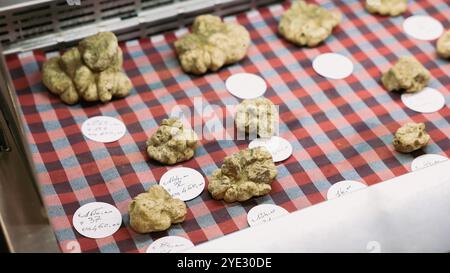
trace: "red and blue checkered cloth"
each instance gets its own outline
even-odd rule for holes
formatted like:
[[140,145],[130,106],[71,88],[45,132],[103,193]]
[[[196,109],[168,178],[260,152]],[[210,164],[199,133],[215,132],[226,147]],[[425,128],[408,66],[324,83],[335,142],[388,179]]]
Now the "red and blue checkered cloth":
[[[358,180],[370,185],[407,173],[413,157],[420,154],[405,155],[394,151],[391,142],[394,131],[407,121],[424,122],[432,139],[424,152],[450,156],[450,111],[448,106],[433,114],[421,114],[407,109],[401,101],[399,94],[388,92],[380,85],[380,76],[402,55],[414,55],[432,74],[430,86],[440,91],[448,102],[450,85],[450,62],[437,58],[434,42],[420,41],[408,37],[401,29],[404,18],[413,14],[429,14],[449,28],[450,8],[448,0],[410,1],[409,12],[394,18],[371,15],[364,10],[362,1],[350,0],[331,1],[321,1],[325,7],[338,9],[344,14],[343,21],[326,42],[316,48],[299,48],[283,40],[277,33],[278,20],[289,3],[267,7],[229,18],[243,24],[251,33],[252,43],[247,58],[239,63],[201,77],[188,75],[182,72],[173,51],[173,43],[180,32],[121,43],[124,54],[124,68],[134,85],[132,93],[126,98],[106,104],[86,104],[67,106],[51,95],[42,84],[40,69],[42,64],[49,56],[40,50],[7,56],[7,60],[20,104],[39,183],[51,223],[62,251],[77,250],[74,240],[83,252],[143,252],[152,241],[166,235],[184,236],[197,244],[247,227],[246,212],[258,203],[276,203],[291,212],[325,201],[328,188],[334,183],[345,179]],[[157,124],[170,113],[171,106],[178,104],[193,108],[194,99],[202,97],[204,106],[238,104],[239,100],[226,91],[224,82],[231,74],[244,71],[261,75],[267,80],[269,87],[265,95],[280,107],[280,135],[289,140],[294,148],[293,156],[277,165],[279,174],[269,195],[244,202],[229,204],[213,200],[206,189],[198,198],[187,202],[188,212],[185,222],[172,226],[168,231],[142,235],[136,234],[128,225],[127,206],[132,198],[158,182],[161,176],[170,168],[151,162],[146,154],[146,138],[157,129]],[[74,211],[82,205],[94,201],[101,201],[115,205],[123,214],[123,226],[112,236],[98,240],[86,238],[77,233],[71,224]],[[247,147],[247,141],[202,140],[194,159],[178,165],[197,169],[206,177],[221,165],[223,158]],[[118,118],[126,124],[129,133],[117,142],[106,144],[93,142],[83,137],[80,128],[83,121],[95,115],[105,115]],[[315,74],[311,62],[316,55],[332,51],[348,56],[355,64],[354,74],[343,80],[329,80]]]

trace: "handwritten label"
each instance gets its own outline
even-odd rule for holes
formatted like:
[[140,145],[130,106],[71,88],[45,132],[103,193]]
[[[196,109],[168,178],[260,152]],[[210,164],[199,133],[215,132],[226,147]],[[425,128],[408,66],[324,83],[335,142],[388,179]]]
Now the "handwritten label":
[[326,78],[333,79],[343,79],[351,75],[353,71],[354,66],[350,59],[340,54],[334,53],[325,53],[316,57],[313,61],[313,69],[320,75]]
[[334,184],[330,187],[327,193],[327,199],[330,200],[341,197],[345,195],[367,187],[368,186],[358,181],[346,180],[345,181],[341,181]]
[[101,202],[93,202],[84,205],[78,209],[75,213],[73,217],[73,224],[76,230],[81,234],[86,237],[98,239],[107,237],[113,234],[120,228],[122,221],[122,217],[120,211],[115,207],[109,204]]
[[418,157],[413,160],[411,164],[411,171],[415,171],[429,167],[448,160],[448,158],[444,156],[435,154],[426,154]]
[[180,199],[183,201],[187,201],[193,199],[202,193],[205,187],[205,180],[201,173],[193,169],[184,167],[176,168],[170,170],[163,175],[160,180],[160,185],[167,190],[172,197]]
[[292,145],[285,139],[281,137],[277,136],[273,136],[270,138],[261,138],[252,140],[249,145],[249,148],[261,147],[265,147],[271,154],[273,158],[274,162],[280,162],[285,160],[291,156],[293,151]]
[[264,79],[257,75],[249,73],[238,73],[229,77],[226,81],[226,89],[233,95],[239,98],[244,99],[252,99],[257,98],[261,96],[265,93],[267,89],[267,85]]
[[289,212],[283,208],[279,206],[272,204],[262,204],[254,207],[248,212],[247,217],[248,224],[251,226],[255,226],[257,225],[266,223],[283,216],[289,214]]
[[194,247],[194,244],[189,240],[183,237],[177,236],[167,236],[159,239],[155,241],[147,248],[146,253],[176,253],[181,252],[190,248]]
[[404,104],[409,108],[414,111],[422,113],[432,113],[437,111],[444,107],[445,103],[445,99],[443,95],[437,90],[432,88],[426,87],[421,91],[414,93],[406,93],[402,94],[401,99]]
[[419,15],[415,15],[407,18],[403,23],[403,29],[405,33],[414,38],[420,40],[435,40],[441,36],[444,30],[443,25],[437,20],[432,17],[428,16]]
[[105,116],[98,116],[87,119],[82,125],[81,130],[84,136],[91,140],[99,142],[106,143],[113,142],[118,140],[124,136],[126,132],[126,128],[123,122],[117,119],[111,117]]

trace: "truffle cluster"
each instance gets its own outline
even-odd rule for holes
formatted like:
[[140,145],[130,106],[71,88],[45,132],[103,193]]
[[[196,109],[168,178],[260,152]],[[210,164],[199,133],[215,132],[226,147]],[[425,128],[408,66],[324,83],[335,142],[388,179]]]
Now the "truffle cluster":
[[82,100],[91,102],[95,101],[108,102],[114,97],[120,98],[128,95],[132,87],[131,81],[122,70],[123,56],[116,37],[112,32],[101,32],[81,41],[77,47],[70,48],[61,57],[53,57],[44,63],[42,72],[43,82],[50,92],[59,96],[62,101],[68,104],[74,104]]
[[250,135],[259,136],[265,138],[273,136],[276,131],[276,128],[278,124],[278,112],[275,106],[269,99],[263,97],[259,97],[261,98],[243,100],[237,107],[235,121],[237,129],[241,132],[247,133]]
[[211,15],[203,15],[196,17],[192,27],[192,33],[186,35],[175,42],[175,49],[184,72],[196,74],[204,74],[209,70],[216,71],[225,65],[234,63],[242,59],[246,56],[247,50],[250,44],[250,36],[248,32],[243,26],[232,23],[223,23],[219,17]]
[[448,30],[438,39],[437,44],[437,52],[442,58],[446,58],[446,59],[450,58],[450,30]]
[[277,170],[270,153],[263,146],[251,149],[246,149],[225,158],[222,167],[214,171],[211,177],[208,185],[208,189],[214,199],[220,200],[222,199],[227,202],[244,201],[256,196],[260,196],[268,194],[271,190],[271,184],[277,175]]
[[304,46],[313,47],[324,41],[327,37],[331,35],[333,28],[337,26],[341,20],[341,15],[338,11],[331,12],[315,4],[308,4],[303,1],[295,1],[292,5],[283,15],[279,24],[279,31],[281,35],[289,41],[299,46]]
[[139,233],[146,233],[167,230],[173,223],[180,223],[184,221],[187,211],[185,203],[181,200],[171,197],[169,193],[161,186],[155,185],[146,192],[142,193],[135,197],[129,205],[129,210],[130,224],[133,229],[134,230]]

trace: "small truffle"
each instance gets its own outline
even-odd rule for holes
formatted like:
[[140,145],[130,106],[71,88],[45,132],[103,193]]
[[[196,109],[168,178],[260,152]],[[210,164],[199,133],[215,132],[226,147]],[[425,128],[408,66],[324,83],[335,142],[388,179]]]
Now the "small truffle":
[[245,201],[253,197],[265,195],[271,191],[271,184],[277,175],[277,170],[270,153],[263,146],[251,149],[246,149],[225,158],[222,167],[214,171],[211,177],[208,185],[208,189],[213,198],[217,200],[223,200],[226,202]]
[[142,193],[135,197],[129,205],[130,226],[138,233],[146,233],[166,230],[173,224],[183,222],[187,211],[185,203],[179,199],[173,198],[170,195],[162,186],[155,185],[146,192]]
[[232,23],[223,23],[219,17],[211,15],[201,15],[196,18],[193,24],[192,33],[186,35],[175,42],[175,49],[184,72],[196,74],[204,74],[209,70],[216,71],[225,65],[234,63],[240,61],[246,56],[247,50],[250,44],[250,36],[248,32],[243,26]]
[[367,11],[374,14],[379,14],[385,16],[397,16],[403,13],[407,10],[407,4],[408,0],[366,0],[366,4],[365,6]]
[[[60,58],[47,61],[43,66],[43,82],[52,93],[59,95],[62,101],[68,104],[76,104],[80,99],[91,102],[96,101],[108,102],[113,98],[119,98],[127,96],[132,88],[132,84],[129,78],[122,72],[123,54],[113,33],[104,33],[102,32],[85,39],[80,42],[78,47],[74,47],[67,50]],[[94,49],[96,45],[104,49]],[[108,54],[112,52],[113,50],[115,54]],[[63,92],[61,89],[68,90]]]
[[449,59],[450,57],[450,30],[448,30],[438,39],[437,44],[437,52],[442,58]]
[[163,119],[160,126],[157,130],[147,141],[147,152],[150,157],[151,158],[161,163],[171,165],[191,159],[194,155],[198,137],[192,129],[188,128],[184,128],[183,123],[177,118]]
[[409,153],[422,148],[427,145],[431,137],[426,133],[425,128],[425,123],[407,123],[401,127],[397,130],[393,139],[393,145],[395,149],[399,152],[404,153]]
[[263,138],[271,137],[275,134],[278,124],[278,112],[275,106],[269,99],[263,97],[259,97],[261,98],[243,100],[237,107],[236,112],[236,116],[235,121],[237,129],[241,132],[247,133],[251,136],[256,136],[257,135]]
[[413,57],[401,57],[396,64],[383,74],[381,80],[385,88],[390,91],[402,91],[410,93],[421,91],[425,87],[426,87],[430,79],[430,74],[428,70],[418,61]]
[[283,15],[279,24],[279,31],[281,35],[289,41],[299,46],[303,46],[314,47],[331,35],[333,28],[337,26],[341,20],[341,14],[336,11],[331,12],[315,4],[308,4],[304,1],[295,1],[292,5]]

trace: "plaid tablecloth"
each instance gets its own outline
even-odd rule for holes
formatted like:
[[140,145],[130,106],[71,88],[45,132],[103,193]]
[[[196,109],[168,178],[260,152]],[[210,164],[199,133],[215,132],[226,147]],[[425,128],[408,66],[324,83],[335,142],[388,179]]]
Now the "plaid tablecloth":
[[[394,18],[375,16],[365,12],[361,1],[350,0],[317,1],[326,7],[338,9],[343,13],[343,21],[327,41],[315,49],[299,48],[285,41],[277,35],[277,24],[288,3],[263,8],[226,19],[243,24],[251,33],[252,43],[247,58],[239,63],[202,77],[191,76],[182,72],[173,51],[173,42],[183,31],[121,43],[124,54],[124,68],[135,86],[129,97],[106,104],[86,104],[67,106],[48,93],[41,81],[40,67],[48,56],[41,50],[6,56],[17,93],[40,186],[49,217],[62,251],[105,252],[143,252],[152,241],[165,235],[176,235],[188,238],[196,244],[248,227],[245,213],[258,203],[276,203],[291,212],[325,201],[328,188],[334,183],[345,179],[358,180],[370,185],[408,172],[411,161],[421,152],[408,155],[396,153],[391,144],[393,132],[407,121],[424,122],[432,139],[424,152],[450,156],[450,111],[448,106],[433,114],[421,114],[407,109],[401,101],[399,94],[387,92],[380,84],[380,77],[400,55],[414,55],[432,74],[431,86],[443,93],[448,103],[450,84],[450,63],[436,56],[434,42],[420,41],[408,37],[402,30],[403,19],[412,14],[429,14],[450,28],[450,5],[446,0],[410,1],[409,12]],[[293,156],[277,165],[279,173],[270,195],[241,203],[228,204],[213,200],[206,189],[199,197],[187,202],[188,212],[185,222],[171,227],[168,231],[142,235],[137,234],[128,227],[127,205],[132,198],[158,182],[161,176],[171,168],[155,164],[147,158],[145,141],[163,118],[167,117],[171,105],[179,104],[192,107],[195,98],[201,97],[206,103],[223,106],[240,102],[226,91],[224,81],[233,73],[244,71],[261,75],[267,80],[269,87],[265,95],[280,106],[280,135],[289,140],[294,148]],[[71,224],[74,211],[82,205],[94,201],[101,201],[115,205],[123,214],[123,226],[112,236],[98,240],[86,238],[77,233]],[[247,147],[247,141],[202,140],[194,159],[178,165],[194,168],[207,177],[220,166],[224,157]],[[127,125],[128,134],[117,142],[108,144],[97,143],[86,139],[80,131],[81,125],[88,117],[103,115],[119,118]],[[316,74],[311,67],[314,56],[331,51],[347,55],[355,64],[354,74],[344,80],[328,80]]]

